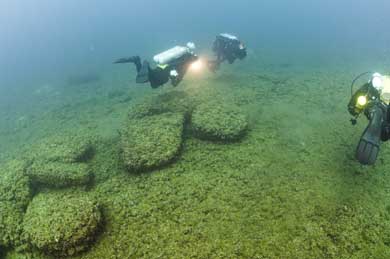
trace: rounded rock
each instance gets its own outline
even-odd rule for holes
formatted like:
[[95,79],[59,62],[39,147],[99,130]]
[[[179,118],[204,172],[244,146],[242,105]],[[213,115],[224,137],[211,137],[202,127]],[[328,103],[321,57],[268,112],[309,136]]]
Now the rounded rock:
[[202,139],[221,141],[233,141],[238,140],[245,135],[248,128],[248,124],[246,116],[240,110],[236,105],[228,105],[224,103],[214,102],[207,102],[199,105],[194,111],[192,115],[192,126],[191,126],[195,136]]
[[79,193],[51,192],[53,193],[42,193],[35,196],[29,206],[24,217],[23,228],[25,234],[31,245],[45,253],[58,256],[71,256],[86,250],[95,238],[102,221],[102,216],[97,203],[93,200]]
[[122,157],[126,168],[130,171],[143,171],[157,168],[167,164],[176,158],[179,154],[182,143],[182,137],[184,125],[184,115],[176,113],[165,113],[159,115],[149,116],[142,118],[129,120],[121,135],[121,147]]

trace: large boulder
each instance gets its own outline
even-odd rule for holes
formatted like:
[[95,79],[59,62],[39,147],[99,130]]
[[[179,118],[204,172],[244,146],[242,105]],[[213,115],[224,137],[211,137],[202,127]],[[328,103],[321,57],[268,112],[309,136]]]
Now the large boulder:
[[165,113],[159,115],[149,116],[136,119],[130,119],[122,131],[121,136],[121,145],[122,157],[126,168],[130,171],[143,171],[160,167],[174,160],[179,154],[182,143],[182,137],[185,119],[183,114],[179,113]]
[[91,138],[82,134],[63,133],[49,137],[45,139],[37,145],[33,146],[29,153],[31,153],[33,159],[45,160],[49,162],[61,162],[65,163],[84,162],[90,159],[93,155],[94,151],[94,147]]
[[47,187],[63,188],[64,187],[77,186],[88,185],[92,181],[93,175],[88,165],[84,163],[67,163],[55,162],[35,161],[27,170],[27,174],[30,178],[34,185],[41,185]]
[[192,115],[192,129],[195,136],[202,139],[222,141],[232,141],[237,140],[244,136],[248,128],[248,124],[246,116],[242,113],[238,107],[234,105],[230,105],[220,102],[209,101],[199,105],[194,111]]
[[0,171],[0,246],[9,246],[19,244],[21,237],[21,227],[20,229],[24,211],[31,199],[32,195],[32,191],[30,187],[30,181],[25,173],[26,163],[16,160],[12,160],[1,166]]
[[45,253],[58,256],[71,256],[87,249],[94,240],[102,221],[102,216],[97,203],[93,200],[79,193],[53,192],[51,193],[41,193],[34,197],[27,209],[24,219],[23,224],[24,233],[28,242],[37,249]]

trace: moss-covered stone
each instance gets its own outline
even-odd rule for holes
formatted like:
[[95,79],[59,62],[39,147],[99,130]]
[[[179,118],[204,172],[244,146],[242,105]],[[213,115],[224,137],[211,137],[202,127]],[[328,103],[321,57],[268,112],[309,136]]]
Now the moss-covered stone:
[[80,193],[52,192],[54,193],[41,193],[34,197],[26,212],[23,223],[23,228],[27,239],[32,246],[48,254],[52,254],[60,256],[67,256],[74,255],[82,251],[86,250],[94,239],[102,220],[101,212],[96,202],[86,196],[81,196]]
[[0,201],[0,244],[7,247],[12,245],[19,244],[21,235],[21,225],[23,217],[23,209],[18,206],[14,203],[9,201]]
[[212,140],[227,141],[237,140],[243,136],[247,130],[248,124],[246,116],[241,112],[239,108],[234,105],[229,105],[218,102],[207,102],[198,106],[194,111],[192,115],[192,128],[195,135],[200,138]]
[[11,160],[5,164],[0,167],[0,201],[9,201],[14,203],[20,207],[25,207],[29,202],[31,198],[32,193],[30,187],[30,181],[28,177],[25,172],[27,165],[24,161],[15,160]]
[[26,176],[25,171],[26,164],[24,162],[16,160],[12,160],[2,166],[0,170],[0,245],[7,247],[19,243],[21,233],[20,228],[24,210],[30,201],[32,196],[32,191],[31,191],[29,178]]
[[91,138],[87,136],[75,134],[67,133],[55,135],[43,140],[42,142],[33,147],[31,151],[32,155],[34,159],[45,160],[53,162],[61,162],[65,163],[80,162],[84,162],[88,160],[93,156],[94,150],[93,144]]
[[130,109],[129,116],[130,119],[135,118],[141,118],[147,116],[156,115],[168,112],[175,113],[182,113],[188,116],[192,111],[195,105],[195,99],[183,91],[174,90],[172,91],[164,92],[154,96],[150,96],[145,98],[140,102],[136,104]]
[[139,119],[133,119],[129,120],[121,135],[121,148],[123,160],[126,167],[129,171],[142,171],[159,167],[168,163],[178,156],[182,143],[182,136],[184,124],[184,115],[177,113],[165,113],[160,115],[150,116]]
[[55,187],[59,188],[73,186],[77,186],[86,185],[90,183],[92,179],[93,175],[89,168],[88,164],[80,163],[70,163],[54,162],[36,161],[28,168],[27,173],[34,185],[42,185],[46,187]]

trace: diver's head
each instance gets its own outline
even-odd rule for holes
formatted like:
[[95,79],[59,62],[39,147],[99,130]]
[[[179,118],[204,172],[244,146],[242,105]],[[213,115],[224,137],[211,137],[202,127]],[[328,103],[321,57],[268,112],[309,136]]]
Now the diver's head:
[[188,42],[186,45],[189,50],[194,51],[196,47],[195,43],[191,42]]
[[374,73],[372,76],[371,80],[370,81],[371,86],[375,88],[376,90],[380,92],[383,88],[383,79],[381,74],[379,73]]
[[244,59],[247,55],[246,47],[241,41],[238,46],[237,55],[237,56],[240,60]]

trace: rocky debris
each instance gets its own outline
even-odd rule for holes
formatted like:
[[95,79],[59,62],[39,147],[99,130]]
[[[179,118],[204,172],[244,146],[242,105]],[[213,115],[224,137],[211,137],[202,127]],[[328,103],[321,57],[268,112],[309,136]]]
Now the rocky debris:
[[225,103],[211,101],[199,105],[194,111],[192,115],[192,127],[194,135],[202,139],[222,141],[232,141],[237,140],[244,136],[248,128],[248,124],[246,116],[242,113],[238,107],[234,105],[229,105]]
[[33,247],[47,254],[59,256],[71,256],[86,250],[94,240],[102,221],[102,216],[98,205],[95,201],[80,193],[53,192],[51,193],[41,193],[34,197],[27,209],[23,223],[23,228],[26,239]]
[[149,116],[141,118],[129,120],[121,133],[121,147],[122,157],[126,168],[130,171],[143,171],[160,167],[167,164],[173,160],[178,156],[183,141],[182,137],[185,119],[183,114],[179,113],[165,113],[159,115]]
[[93,175],[88,165],[84,163],[71,163],[49,162],[39,162],[35,161],[28,169],[27,174],[35,185],[42,185],[46,187],[64,188],[65,187],[78,186],[87,185],[93,180]]

